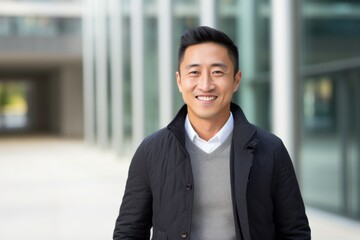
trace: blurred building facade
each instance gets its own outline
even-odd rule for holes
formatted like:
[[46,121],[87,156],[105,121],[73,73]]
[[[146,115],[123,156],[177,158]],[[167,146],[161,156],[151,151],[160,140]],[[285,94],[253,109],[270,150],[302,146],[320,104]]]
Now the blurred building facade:
[[[83,37],[84,41],[84,69],[85,139],[89,142],[105,147],[111,147],[119,153],[125,153],[130,146],[136,147],[143,137],[166,125],[183,103],[175,82],[175,72],[177,68],[177,51],[179,38],[185,29],[199,25],[209,25],[222,30],[235,40],[239,47],[243,78],[240,89],[234,100],[240,104],[251,122],[271,131],[274,125],[272,87],[282,88],[278,85],[274,86],[271,73],[272,66],[276,60],[271,57],[275,54],[271,42],[271,36],[274,31],[271,25],[273,8],[270,0],[228,0],[224,1],[212,0],[207,1],[199,0],[85,0]],[[295,113],[293,117],[281,116],[293,123],[296,153],[294,157],[305,201],[311,205],[353,218],[360,219],[360,46],[360,3],[354,0],[305,0],[296,2],[292,9],[294,23],[293,40],[295,52],[292,57],[297,75],[288,81],[293,81]],[[291,101],[285,98],[281,101]]]
[[0,5],[0,133],[5,134],[29,132],[52,133],[64,136],[77,137],[83,137],[83,111],[82,56],[81,17],[82,9],[81,0],[46,1],[34,0],[1,0]]
[[[233,101],[241,105],[251,122],[276,133],[274,111],[279,103],[274,104],[274,88],[283,89],[273,78],[272,70],[276,61],[272,56],[277,56],[271,41],[274,30],[271,24],[274,19],[271,0],[65,0],[52,1],[48,0],[7,0],[0,2],[0,133],[39,131],[69,136],[83,136],[87,142],[106,148],[111,148],[119,154],[127,154],[147,135],[166,125],[183,103],[175,82],[175,72],[177,68],[177,51],[179,38],[185,29],[200,25],[213,26],[225,32],[236,41],[240,51],[240,67],[243,72],[242,84]],[[292,10],[294,51],[292,55],[296,76],[292,79],[294,99],[283,98],[283,102],[291,101],[294,113],[281,116],[293,126],[293,155],[304,198],[307,204],[355,219],[360,219],[360,46],[360,3],[356,0],[298,0]],[[283,91],[289,91],[287,87]]]

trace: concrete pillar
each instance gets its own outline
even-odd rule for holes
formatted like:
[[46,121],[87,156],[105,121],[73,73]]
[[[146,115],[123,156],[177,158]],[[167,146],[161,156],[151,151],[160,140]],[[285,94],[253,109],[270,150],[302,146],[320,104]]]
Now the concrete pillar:
[[124,107],[123,92],[124,92],[123,85],[123,46],[122,42],[123,38],[122,33],[122,1],[116,0],[109,0],[108,10],[109,12],[110,37],[109,41],[111,52],[110,50],[111,73],[110,71],[111,79],[111,96],[112,106],[111,110],[112,114],[112,122],[111,120],[112,128],[112,148],[117,154],[121,154],[123,152],[124,140],[124,123],[123,112]]
[[211,27],[216,28],[216,0],[200,0],[200,25],[207,26]]
[[272,120],[273,132],[281,138],[285,144],[295,164],[298,156],[299,136],[299,127],[298,120],[300,117],[300,101],[299,96],[300,90],[299,86],[298,65],[297,59],[298,55],[297,49],[298,45],[296,42],[299,29],[298,24],[297,6],[298,2],[291,0],[271,0],[271,51],[272,55],[271,59],[272,67]]
[[143,0],[132,0],[131,3],[131,53],[132,59],[131,63],[132,83],[132,128],[133,144],[135,148],[141,142],[144,137],[145,132],[144,121],[147,121],[144,117],[144,91],[143,87],[144,75],[144,61],[143,63],[144,55],[144,34],[143,11]]
[[95,0],[95,24],[94,22],[95,30],[95,56],[96,70],[95,74],[96,105],[96,124],[97,140],[98,144],[102,147],[108,147],[109,143],[109,127],[108,122],[109,118],[108,85],[108,76],[107,47],[107,38],[106,9],[106,5],[103,1]]
[[175,80],[175,74],[172,70],[172,15],[171,0],[159,0],[158,3],[159,4],[158,11],[158,24],[159,32],[158,30],[159,62],[158,64],[159,68],[159,95],[160,117],[159,115],[160,123],[160,127],[164,127],[171,121],[172,117],[173,95],[172,88],[172,84]]
[[95,106],[94,83],[94,27],[93,29],[94,21],[93,22],[94,15],[93,11],[94,9],[93,4],[93,0],[84,0],[83,5],[82,21],[83,23],[82,31],[82,36],[85,41],[83,41],[83,82],[84,100],[83,98],[84,106],[84,138],[87,143],[94,144],[95,142]]
[[83,137],[83,119],[84,121],[83,112],[83,85],[82,80],[83,76],[81,66],[72,65],[70,66],[64,66],[60,71],[59,83],[60,87],[60,99],[60,122],[60,134],[67,137]]

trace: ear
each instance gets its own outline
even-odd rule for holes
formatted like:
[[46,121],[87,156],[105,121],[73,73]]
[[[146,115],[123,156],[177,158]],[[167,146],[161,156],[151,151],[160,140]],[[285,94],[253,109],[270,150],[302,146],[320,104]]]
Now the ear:
[[235,75],[234,83],[234,87],[233,92],[234,93],[238,90],[241,80],[242,76],[242,72],[240,71],[238,71]]
[[180,92],[181,93],[182,93],[181,80],[180,72],[178,70],[176,73],[176,80],[178,88]]

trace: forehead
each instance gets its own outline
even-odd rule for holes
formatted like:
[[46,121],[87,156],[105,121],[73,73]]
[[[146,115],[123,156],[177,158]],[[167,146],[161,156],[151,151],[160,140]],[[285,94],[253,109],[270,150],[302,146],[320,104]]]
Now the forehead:
[[231,59],[229,55],[228,51],[226,47],[220,44],[211,42],[205,42],[207,43],[202,43],[189,46],[185,51],[184,54],[181,64],[186,63],[186,64],[193,63],[200,64],[204,64],[208,63],[211,64],[215,62],[223,62],[227,64],[231,63]]

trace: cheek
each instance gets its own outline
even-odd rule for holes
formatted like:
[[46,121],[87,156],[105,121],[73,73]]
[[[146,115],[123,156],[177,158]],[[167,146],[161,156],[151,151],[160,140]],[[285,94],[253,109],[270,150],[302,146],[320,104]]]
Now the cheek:
[[187,81],[186,79],[182,81],[181,84],[181,88],[183,92],[187,92],[191,91],[194,87],[195,86],[192,81],[188,80]]
[[219,90],[220,89],[222,89],[223,92],[227,94],[230,94],[235,92],[237,88],[236,89],[236,84],[232,84],[227,81],[226,82],[224,81],[222,85],[218,85]]

